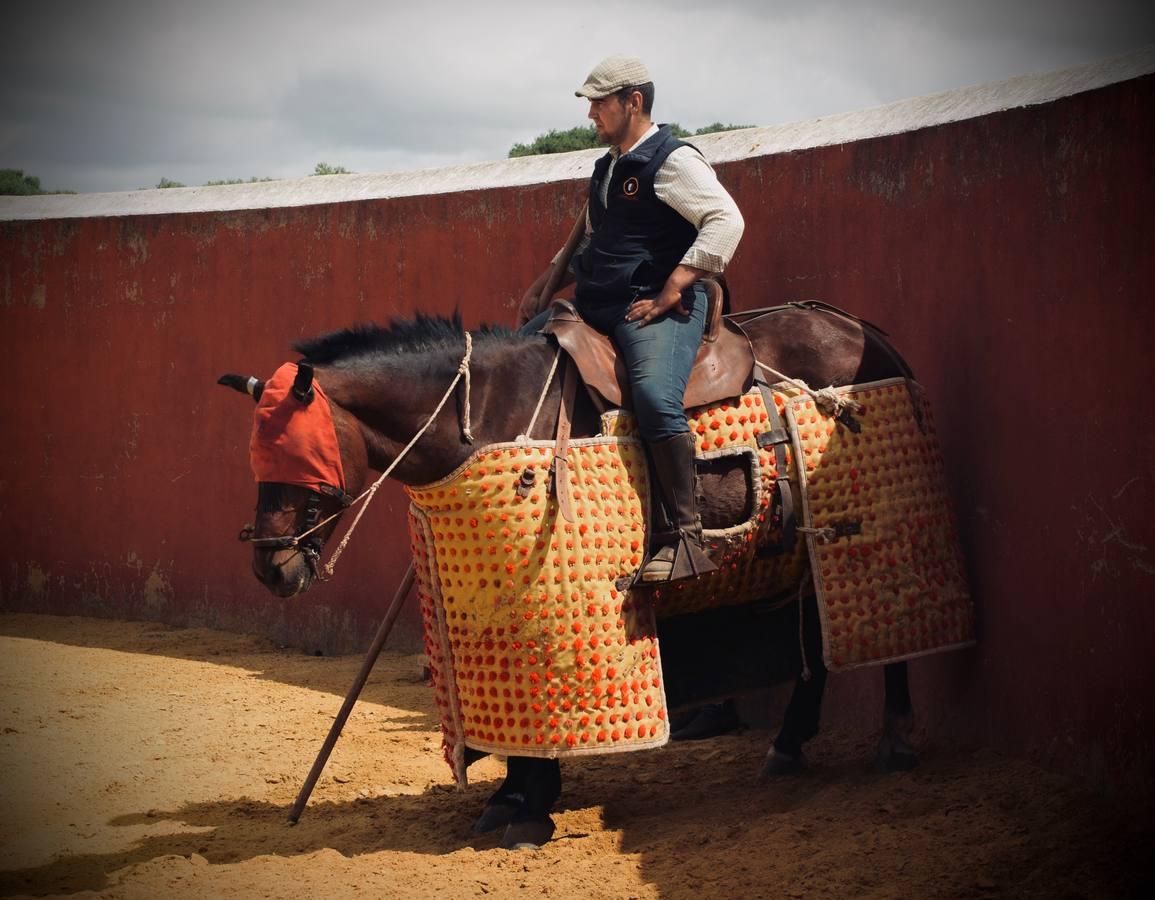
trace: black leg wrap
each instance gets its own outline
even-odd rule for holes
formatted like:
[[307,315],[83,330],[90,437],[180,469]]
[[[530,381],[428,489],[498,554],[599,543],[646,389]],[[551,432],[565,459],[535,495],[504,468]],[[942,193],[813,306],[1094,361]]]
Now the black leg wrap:
[[909,673],[907,661],[887,664],[884,668],[885,702],[886,712],[900,716],[906,716],[912,714],[912,705],[909,688]]

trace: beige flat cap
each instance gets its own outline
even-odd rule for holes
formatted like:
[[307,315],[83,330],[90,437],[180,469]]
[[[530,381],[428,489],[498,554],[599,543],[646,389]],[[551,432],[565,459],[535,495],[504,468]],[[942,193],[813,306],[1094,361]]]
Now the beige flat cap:
[[625,88],[639,85],[652,81],[649,71],[643,62],[636,57],[612,56],[601,61],[591,72],[579,90],[575,91],[575,96],[593,100],[607,97]]

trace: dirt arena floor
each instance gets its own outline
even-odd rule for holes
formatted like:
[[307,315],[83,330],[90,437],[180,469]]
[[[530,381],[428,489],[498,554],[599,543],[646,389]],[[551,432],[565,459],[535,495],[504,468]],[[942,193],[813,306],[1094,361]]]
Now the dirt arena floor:
[[500,763],[487,759],[471,768],[471,788],[458,793],[440,756],[430,690],[422,684],[419,656],[383,655],[298,827],[288,827],[284,817],[360,663],[360,657],[316,658],[251,637],[149,624],[23,615],[0,616],[0,894],[134,898],[353,897],[855,897],[1151,897],[1151,812],[1133,798],[1096,796],[1077,783],[991,752],[963,753],[930,745],[915,773],[883,776],[868,772],[872,735],[833,734],[812,743],[810,772],[792,781],[754,786],[769,734],[758,730],[644,753],[567,762],[555,841],[536,852],[497,850],[497,835],[473,836],[468,825],[498,780]]

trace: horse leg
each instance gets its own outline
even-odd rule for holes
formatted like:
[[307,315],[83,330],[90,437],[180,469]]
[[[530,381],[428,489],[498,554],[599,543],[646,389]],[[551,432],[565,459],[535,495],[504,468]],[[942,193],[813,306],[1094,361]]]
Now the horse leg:
[[774,740],[763,765],[759,780],[796,774],[802,771],[806,765],[802,752],[802,745],[818,733],[821,707],[827,676],[827,670],[820,657],[811,664],[810,679],[805,679],[800,674],[796,680],[780,731]]
[[767,755],[758,780],[797,774],[805,768],[806,764],[802,752],[802,745],[818,733],[822,702],[828,673],[823,658],[821,633],[815,596],[811,595],[802,599],[805,609],[799,612],[805,616],[802,642],[808,674],[803,670],[796,678],[790,700],[784,715],[782,726]]
[[549,841],[555,831],[555,825],[549,813],[560,795],[561,789],[560,762],[556,759],[523,758],[526,765],[526,777],[523,787],[525,800],[514,813],[503,836],[500,846],[506,849],[536,849]]
[[918,766],[918,755],[909,742],[914,722],[913,708],[910,698],[908,664],[904,661],[887,664],[884,668],[885,696],[883,733],[879,743],[875,763],[876,770],[883,772],[908,771]]
[[534,760],[526,757],[510,756],[507,760],[507,774],[502,783],[486,802],[472,829],[474,833],[486,833],[507,826],[515,814],[526,802],[526,787],[530,777]]

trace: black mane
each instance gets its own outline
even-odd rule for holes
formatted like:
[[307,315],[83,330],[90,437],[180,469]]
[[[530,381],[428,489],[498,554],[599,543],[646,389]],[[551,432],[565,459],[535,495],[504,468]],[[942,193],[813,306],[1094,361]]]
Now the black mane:
[[[291,348],[302,355],[307,362],[318,365],[329,365],[355,357],[429,351],[446,347],[463,347],[465,331],[459,311],[455,311],[451,318],[418,314],[413,319],[393,318],[387,326],[369,323],[355,325],[349,328],[294,343]],[[508,340],[516,336],[516,332],[504,326],[483,324],[480,329],[471,332],[474,341],[495,339]]]

